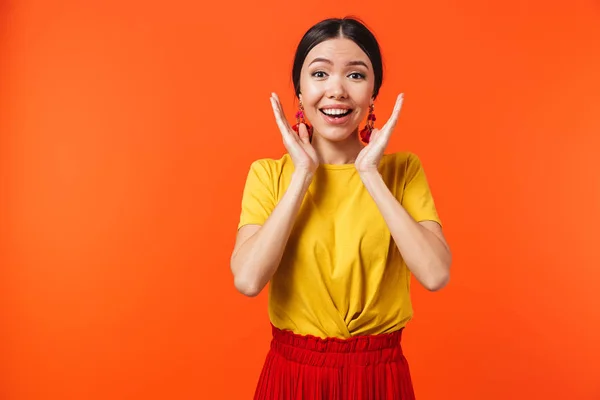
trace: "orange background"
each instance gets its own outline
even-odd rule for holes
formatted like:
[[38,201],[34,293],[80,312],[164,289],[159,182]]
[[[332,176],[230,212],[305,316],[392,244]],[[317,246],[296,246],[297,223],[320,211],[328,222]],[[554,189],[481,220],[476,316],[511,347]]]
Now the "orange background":
[[600,278],[600,155],[600,5],[597,1],[393,2],[379,4],[360,2],[226,2],[98,2],[10,0],[0,3],[0,398],[10,400],[49,399],[250,399],[270,341],[265,292],[253,300],[235,293],[228,263],[234,239],[243,184],[252,159],[279,156],[284,151],[268,101],[270,91],[277,91],[291,120],[295,106],[290,78],[293,51],[303,32],[316,21],[329,16],[358,15],[374,30],[382,46],[387,74],[377,106],[379,122],[386,120],[398,92],[405,92],[405,105],[388,151],[409,150],[418,154],[424,163],[454,255],[451,285],[435,294],[414,285],[415,318],[408,326],[404,342],[418,399],[600,399],[600,297],[596,292]]

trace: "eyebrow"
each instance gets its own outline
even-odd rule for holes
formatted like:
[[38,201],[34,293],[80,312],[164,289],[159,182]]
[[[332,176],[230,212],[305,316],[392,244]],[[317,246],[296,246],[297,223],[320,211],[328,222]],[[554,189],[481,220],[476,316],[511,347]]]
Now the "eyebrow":
[[[363,66],[368,69],[368,65],[365,62],[358,60],[354,61],[350,61],[345,65],[348,66]],[[324,62],[333,65],[333,62],[328,59],[320,57],[318,57],[311,61],[312,62],[308,65],[310,66],[314,63],[320,62]]]

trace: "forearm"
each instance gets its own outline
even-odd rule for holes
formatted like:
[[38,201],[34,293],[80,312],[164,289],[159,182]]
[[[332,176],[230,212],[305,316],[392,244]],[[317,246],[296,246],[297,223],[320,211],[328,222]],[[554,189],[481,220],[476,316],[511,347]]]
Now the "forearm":
[[437,290],[444,286],[449,278],[449,271],[451,260],[451,254],[444,242],[431,231],[415,221],[399,202],[390,191],[378,172],[361,173],[361,177],[366,188],[376,203],[407,266],[419,282],[429,290]]
[[289,187],[262,227],[241,245],[231,258],[231,268],[234,276],[235,286],[244,293],[251,296],[255,296],[264,288],[278,268],[295,220],[311,181],[311,176],[301,172],[293,174]]

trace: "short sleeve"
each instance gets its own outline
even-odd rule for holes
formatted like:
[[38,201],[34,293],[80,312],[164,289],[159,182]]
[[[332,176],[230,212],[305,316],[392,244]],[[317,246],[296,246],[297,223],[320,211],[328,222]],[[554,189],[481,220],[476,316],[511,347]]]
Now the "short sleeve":
[[413,218],[418,222],[429,220],[437,222],[441,225],[441,221],[438,215],[435,205],[425,173],[419,158],[411,153],[406,166],[405,174],[406,173],[405,185],[402,198],[402,205]]
[[245,225],[252,224],[263,225],[275,207],[276,202],[273,188],[274,184],[271,171],[267,160],[257,160],[252,163],[246,179],[245,185],[242,196],[240,220],[238,225],[238,229]]

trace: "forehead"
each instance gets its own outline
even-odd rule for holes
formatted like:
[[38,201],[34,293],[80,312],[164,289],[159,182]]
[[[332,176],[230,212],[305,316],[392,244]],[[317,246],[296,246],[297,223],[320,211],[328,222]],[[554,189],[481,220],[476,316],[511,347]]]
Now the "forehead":
[[308,65],[316,58],[325,58],[331,61],[336,66],[342,66],[351,61],[363,61],[372,69],[371,63],[365,52],[355,43],[352,40],[344,38],[336,38],[321,42],[310,50],[304,62],[304,65]]

